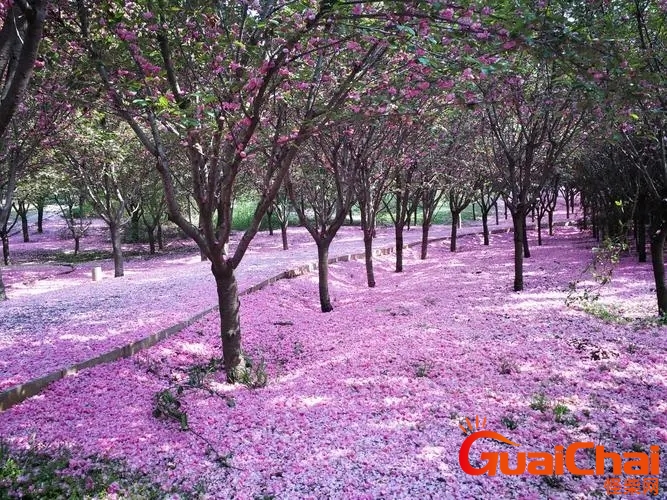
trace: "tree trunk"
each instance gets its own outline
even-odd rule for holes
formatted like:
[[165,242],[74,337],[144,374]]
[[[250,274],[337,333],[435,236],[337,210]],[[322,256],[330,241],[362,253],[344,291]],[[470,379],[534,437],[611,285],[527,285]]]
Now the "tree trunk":
[[523,291],[523,253],[524,249],[523,238],[525,222],[525,215],[522,211],[512,212],[514,240],[514,291]]
[[40,234],[44,233],[43,232],[43,228],[44,208],[44,203],[45,202],[41,201],[36,204],[37,212],[37,232]]
[[2,271],[0,267],[0,301],[3,301],[7,299],[4,283],[2,276]]
[[273,211],[271,210],[272,211],[267,211],[268,226],[269,232],[269,236],[273,236],[273,225],[272,221]]
[[569,219],[570,217],[570,203],[568,190],[566,189],[564,193],[565,204],[566,210],[566,219]]
[[538,246],[542,246],[542,222],[543,216],[538,213],[537,220],[537,224],[538,242]]
[[374,274],[373,259],[373,251],[372,247],[373,239],[371,234],[365,230],[364,233],[365,264],[366,269],[367,281],[368,287],[372,288],[376,286]]
[[528,242],[527,229],[527,225],[525,220],[525,216],[524,215],[524,220],[522,234],[522,238],[523,248],[524,258],[530,258],[530,251]]
[[495,204],[494,202],[495,214],[495,221],[496,225],[499,225],[499,213],[498,209],[497,200]]
[[28,217],[27,210],[22,210],[20,214],[22,230],[23,242],[26,243],[30,242],[29,232]]
[[1,238],[2,242],[3,260],[5,266],[8,266],[10,263],[9,242],[9,238],[7,233],[3,233],[0,238]]
[[476,221],[476,213],[475,208],[475,204],[474,202],[470,205],[472,205],[472,220],[475,221]]
[[373,221],[370,213],[369,212],[369,206],[364,198],[365,197],[360,197],[359,203],[360,215],[360,224],[363,235],[365,264],[367,279],[367,284],[370,288],[375,287],[376,284],[374,275],[373,260],[373,253],[372,244],[375,230]]
[[[200,261],[203,262],[207,261],[207,256],[205,250],[202,248],[200,248]],[[198,227],[203,229],[204,225],[203,219],[201,213],[200,214],[198,220]],[[230,216],[230,220],[232,220],[231,217],[231,213]]]
[[220,331],[225,371],[228,382],[233,383],[238,381],[245,368],[241,347],[242,340],[240,323],[238,289],[234,269],[229,265],[220,268],[212,267],[212,272],[216,281],[220,318]]
[[149,252],[151,255],[155,254],[156,250],[155,237],[155,228],[153,227],[146,226],[146,230],[148,239],[149,247]]
[[457,244],[457,234],[459,214],[458,212],[452,212],[451,238],[450,245],[450,252],[456,252]]
[[396,257],[395,268],[395,272],[403,272],[403,224],[397,223],[395,225],[395,242],[396,250],[395,248]]
[[548,220],[549,232],[549,236],[553,236],[553,225],[554,219],[553,221],[554,212],[553,210],[549,210],[548,213]]
[[353,212],[351,207],[349,210],[349,221],[350,225],[353,225],[354,220],[353,219]]
[[114,265],[114,277],[120,277],[124,276],[124,266],[122,250],[122,233],[121,228],[116,225],[111,224],[110,228],[112,244],[112,249]]
[[317,241],[318,257],[318,268],[319,290],[319,295],[322,312],[329,312],[333,310],[330,299],[328,285],[328,253],[330,241]]
[[75,242],[74,255],[77,256],[80,250],[80,236],[76,235],[74,237]]
[[283,250],[288,250],[289,248],[287,234],[287,227],[288,225],[286,220],[283,224],[281,221],[281,230],[282,244]]
[[141,215],[138,210],[134,210],[131,215],[130,228],[130,238],[132,242],[136,243],[140,241],[140,227]]
[[430,223],[425,219],[422,224],[422,231],[421,250],[421,254],[420,256],[421,260],[425,260],[427,258],[428,242],[429,231],[430,227]]
[[504,202],[504,219],[507,220],[508,218],[508,209],[506,204]]
[[160,251],[164,250],[163,230],[162,225],[161,223],[158,223],[157,228],[157,240],[158,248]]
[[652,261],[659,315],[664,317],[667,313],[667,287],[665,283],[664,251],[665,241],[667,234],[667,223],[663,223],[658,230],[652,231],[651,238],[651,251]]
[[[486,211],[482,210],[481,218],[482,218],[483,233],[484,245],[487,246],[489,245],[489,240],[490,240],[489,236],[488,217],[488,211]],[[496,210],[496,217],[497,215],[497,208]]]
[[646,241],[646,229],[644,224],[638,226],[637,231],[637,244],[638,262],[643,263],[647,262]]
[[647,262],[646,241],[646,227],[647,221],[646,200],[643,194],[638,199],[637,215],[635,227],[636,237],[636,243],[638,258],[639,262]]

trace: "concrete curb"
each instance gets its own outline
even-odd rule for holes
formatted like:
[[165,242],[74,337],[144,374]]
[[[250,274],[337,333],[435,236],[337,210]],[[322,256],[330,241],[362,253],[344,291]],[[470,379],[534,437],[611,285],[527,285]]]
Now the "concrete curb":
[[[129,357],[140,351],[153,346],[159,342],[181,331],[192,324],[218,309],[217,305],[206,309],[181,322],[136,341],[95,357],[15,386],[0,392],[0,411],[6,410],[30,397],[37,395],[51,383],[91,367]],[[284,271],[257,284],[249,287],[239,292],[241,296],[258,291],[280,280],[294,278],[311,272],[317,269],[317,263],[311,263]],[[329,263],[345,262],[365,258],[365,252],[351,254],[345,254],[330,258]],[[395,252],[395,246],[389,246],[374,250],[374,256],[387,255]],[[490,229],[490,233],[495,234],[512,231],[511,227]],[[421,239],[404,245],[404,249],[421,245]],[[448,236],[429,239],[428,244],[450,239]],[[481,231],[458,235],[460,237],[473,236],[481,233]],[[528,229],[535,225],[530,224]]]

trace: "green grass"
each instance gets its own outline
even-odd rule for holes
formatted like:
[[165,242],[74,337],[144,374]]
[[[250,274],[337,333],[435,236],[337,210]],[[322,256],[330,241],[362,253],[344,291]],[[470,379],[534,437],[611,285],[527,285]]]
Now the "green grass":
[[[451,224],[452,218],[448,204],[445,199],[439,206],[433,217],[433,224],[437,225],[444,224]],[[382,211],[378,216],[378,225],[393,225],[392,219],[386,211]],[[463,221],[472,220],[472,206],[470,205],[462,212],[461,217]],[[421,207],[417,212],[417,226],[421,226],[423,220]],[[357,222],[360,216],[358,210],[353,209],[353,216]],[[476,207],[476,215],[478,220],[480,217],[480,212],[478,207]],[[414,215],[411,219],[411,225],[414,226]],[[499,214],[502,219],[503,215]],[[493,211],[490,215],[494,214]]]
[[615,307],[602,304],[598,302],[582,302],[579,307],[585,312],[609,324],[625,324],[629,323],[629,320],[623,316],[621,312]]
[[4,442],[0,442],[0,499],[9,498],[88,499],[122,498],[127,499],[155,499],[164,498],[166,492],[144,476],[129,470],[120,462],[101,459],[92,457],[88,459],[89,467],[81,474],[73,474],[70,468],[71,454],[66,448],[43,450],[34,447],[24,450],[13,450]]
[[99,260],[103,260],[112,258],[112,253],[109,251],[92,250],[80,251],[76,256],[73,252],[62,252],[51,255],[51,259],[53,262],[65,264],[76,264]]
[[544,412],[548,409],[549,405],[549,401],[544,393],[538,393],[533,395],[530,404],[530,408],[536,411]]
[[[257,204],[257,200],[249,198],[235,200],[234,205],[232,223],[232,229],[242,231],[246,230],[250,225],[252,221]],[[289,226],[299,226],[299,221],[295,213],[291,213],[289,217]],[[261,222],[259,230],[261,231],[268,230],[268,217],[265,215]],[[280,227],[278,219],[274,215],[272,218],[273,229],[279,231]]]
[[[240,231],[246,230],[250,226],[256,206],[257,200],[250,197],[235,199],[234,206],[232,224],[232,229]],[[433,218],[433,224],[451,224],[451,214],[446,199],[440,205]],[[392,226],[393,224],[390,215],[383,210],[378,214],[377,221],[378,226]],[[358,226],[360,223],[360,211],[357,205],[352,207],[353,222],[350,224],[349,216],[345,221],[345,225],[351,225]],[[470,205],[462,212],[461,216],[464,221],[472,220],[472,206]],[[300,226],[298,218],[293,211],[289,218],[289,226]],[[261,231],[268,230],[268,220],[266,216],[262,220],[260,227]],[[422,220],[422,213],[420,208],[417,214],[417,226],[421,226]],[[495,224],[495,212],[492,210],[489,215],[490,224]],[[273,220],[273,230],[279,230],[279,224],[277,219],[274,215]],[[477,220],[480,220],[480,212],[479,207],[476,207],[476,212]],[[499,217],[504,220],[504,216],[501,210]],[[411,225],[414,225],[414,218],[411,218]],[[193,215],[193,220],[196,220],[196,215]]]

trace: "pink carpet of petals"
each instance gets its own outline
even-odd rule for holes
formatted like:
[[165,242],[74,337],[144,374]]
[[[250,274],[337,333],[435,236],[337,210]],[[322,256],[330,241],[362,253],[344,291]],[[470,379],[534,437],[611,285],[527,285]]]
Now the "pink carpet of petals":
[[[31,234],[31,243],[23,243],[18,234],[13,237],[10,246],[12,256],[19,263],[2,270],[9,300],[3,304],[0,319],[0,391],[100,355],[169,327],[217,304],[217,297],[209,263],[201,262],[193,243],[186,240],[170,241],[166,253],[151,257],[141,245],[125,245],[124,250],[145,251],[142,255],[126,257],[124,278],[113,278],[113,264],[110,259],[66,265],[44,262],[54,251],[73,250],[73,242],[58,236],[64,233],[62,223],[55,216],[46,222],[44,234]],[[317,260],[317,255],[311,236],[303,228],[289,228],[290,251],[283,252],[279,233],[273,236],[261,232],[255,237],[237,273],[240,289],[247,288],[284,271]],[[332,245],[332,255],[364,251],[358,228],[345,227]],[[83,240],[81,251],[109,249],[108,235],[98,220]],[[391,245],[393,236],[388,227],[380,231],[376,247]],[[102,266],[104,278],[101,282],[91,282],[91,271],[94,266]],[[408,238],[418,239],[419,231],[412,231]],[[239,234],[235,234],[231,242],[232,252]]]
[[[458,453],[463,437],[458,425],[464,417],[487,417],[487,426],[520,444],[523,451],[552,451],[555,445],[589,440],[616,452],[667,444],[667,341],[661,328],[647,324],[609,324],[564,305],[569,285],[590,262],[592,241],[572,227],[560,228],[526,262],[526,291],[510,293],[513,272],[511,235],[493,235],[491,247],[483,247],[478,237],[463,238],[458,252],[451,255],[445,242],[432,245],[427,261],[419,261],[417,252],[407,251],[404,274],[393,273],[393,255],[376,259],[377,288],[367,289],[363,262],[342,263],[331,266],[332,314],[318,313],[316,274],[280,282],[241,299],[245,350],[256,360],[265,358],[270,382],[262,389],[226,385],[221,375],[208,376],[205,390],[188,390],[183,399],[191,428],[228,459],[227,467],[221,465],[204,441],[193,433],[179,430],[178,422],[153,418],[153,396],[184,376],[184,370],[220,354],[217,315],[211,315],[172,338],[132,358],[91,369],[53,384],[42,394],[0,414],[0,433],[18,447],[32,442],[72,446],[80,460],[71,467],[84,467],[88,456],[96,454],[125,460],[165,486],[207,492],[203,498],[343,498],[349,499],[402,498],[597,498],[604,495],[603,477],[566,475],[558,488],[535,476],[467,476],[459,469]],[[650,264],[637,264],[629,257],[623,261],[603,297],[636,311],[644,306],[652,314],[653,297]],[[569,424],[555,421],[554,405],[565,404],[576,421]],[[531,409],[530,402],[542,393],[550,406],[544,412]],[[592,462],[583,452],[576,460],[584,466]],[[506,450],[491,442],[483,444],[489,450]],[[509,418],[518,425],[514,430],[504,426]],[[662,472],[661,489],[667,488],[667,476]],[[123,325],[118,328],[141,329],[143,325]]]

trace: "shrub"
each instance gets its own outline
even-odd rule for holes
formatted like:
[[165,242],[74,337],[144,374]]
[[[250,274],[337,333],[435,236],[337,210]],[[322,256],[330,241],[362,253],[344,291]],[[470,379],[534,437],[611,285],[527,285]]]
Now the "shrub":
[[501,418],[501,422],[504,426],[510,430],[514,430],[518,428],[519,424],[514,418],[514,417],[510,415],[508,416],[504,416]]
[[533,395],[530,405],[531,409],[538,411],[545,412],[548,408],[548,400],[543,392]]

